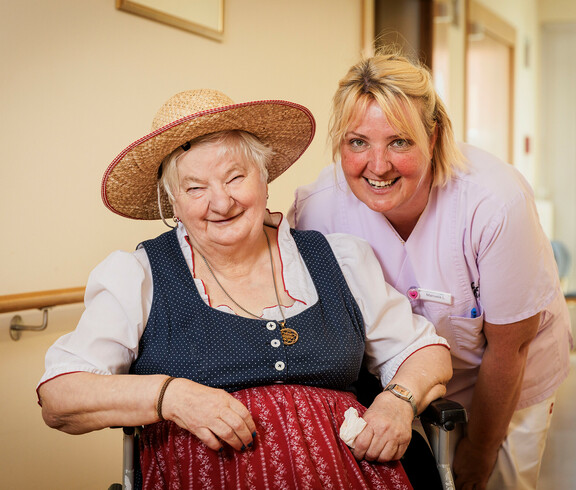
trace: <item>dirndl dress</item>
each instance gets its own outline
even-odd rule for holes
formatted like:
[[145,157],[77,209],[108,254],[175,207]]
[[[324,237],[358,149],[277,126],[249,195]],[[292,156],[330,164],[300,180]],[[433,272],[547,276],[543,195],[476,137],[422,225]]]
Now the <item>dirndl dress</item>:
[[361,313],[347,285],[339,265],[325,237],[318,232],[290,230],[312,278],[319,297],[318,302],[288,320],[301,337],[296,344],[283,347],[278,322],[236,316],[208,307],[200,297],[173,230],[143,244],[151,264],[154,287],[154,298],[146,328],[140,341],[138,358],[131,366],[131,374],[162,374],[190,379],[211,387],[225,389],[245,405],[256,423],[257,434],[252,447],[240,452],[228,447],[222,452],[210,450],[194,435],[170,421],[163,421],[145,427],[140,438],[140,467],[143,489],[321,489],[406,489],[411,488],[400,462],[381,464],[355,460],[350,450],[338,436],[346,409],[353,407],[361,414],[366,410],[348,389],[358,376],[364,352],[364,326]]
[[228,446],[220,452],[209,449],[194,435],[170,421],[163,421],[147,427],[140,440],[140,455],[143,488],[156,490],[177,489],[273,489],[277,490],[306,489],[412,489],[400,462],[376,463],[356,460],[347,446],[339,437],[339,429],[344,419],[344,412],[350,407],[355,407],[361,415],[366,409],[356,401],[355,396],[348,392],[298,385],[271,385],[244,389],[231,394],[247,406],[256,424],[256,436],[252,447],[240,452]]

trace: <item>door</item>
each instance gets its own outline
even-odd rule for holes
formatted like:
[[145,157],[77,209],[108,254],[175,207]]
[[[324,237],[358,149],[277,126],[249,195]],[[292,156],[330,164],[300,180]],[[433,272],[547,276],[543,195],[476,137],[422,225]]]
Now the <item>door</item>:
[[512,163],[513,155],[513,113],[514,95],[513,86],[515,29],[509,25],[490,11],[474,1],[470,1],[468,12],[466,48],[466,100],[465,133],[466,141],[498,156],[505,161]]

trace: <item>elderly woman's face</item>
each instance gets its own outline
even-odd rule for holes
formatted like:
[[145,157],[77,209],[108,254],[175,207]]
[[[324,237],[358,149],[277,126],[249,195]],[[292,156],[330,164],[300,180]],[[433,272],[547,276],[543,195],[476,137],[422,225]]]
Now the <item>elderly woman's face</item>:
[[390,219],[412,219],[420,214],[426,205],[432,174],[431,165],[423,153],[413,142],[399,137],[396,130],[390,125],[384,113],[376,101],[372,101],[364,113],[355,118],[345,134],[341,147],[342,167],[348,183],[355,196],[373,210],[383,214]]
[[213,143],[193,147],[181,156],[177,163],[179,186],[175,193],[174,211],[176,216],[183,222],[193,244],[204,249],[215,245],[232,246],[242,244],[250,236],[261,236],[267,197],[267,185],[263,180],[255,163],[246,161],[235,152],[220,156],[218,150],[219,144]]

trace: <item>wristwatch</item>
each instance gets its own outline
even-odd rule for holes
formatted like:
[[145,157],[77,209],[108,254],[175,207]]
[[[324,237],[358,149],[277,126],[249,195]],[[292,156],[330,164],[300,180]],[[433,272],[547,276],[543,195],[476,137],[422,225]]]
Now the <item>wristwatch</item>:
[[389,384],[383,391],[389,391],[399,398],[410,403],[413,411],[414,417],[416,418],[418,412],[417,410],[417,406],[415,402],[414,397],[411,391],[404,387],[400,385],[396,384]]

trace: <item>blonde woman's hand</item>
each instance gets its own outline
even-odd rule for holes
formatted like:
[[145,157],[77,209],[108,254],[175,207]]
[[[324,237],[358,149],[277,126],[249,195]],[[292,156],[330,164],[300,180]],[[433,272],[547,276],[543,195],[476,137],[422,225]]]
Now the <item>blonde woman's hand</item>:
[[455,482],[457,490],[481,490],[487,487],[488,481],[496,463],[498,456],[498,448],[488,448],[475,446],[468,437],[464,436],[460,441],[456,449],[453,466],[455,477]]

